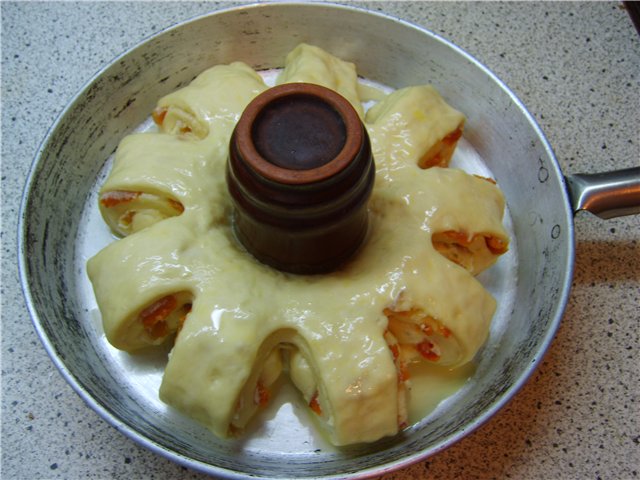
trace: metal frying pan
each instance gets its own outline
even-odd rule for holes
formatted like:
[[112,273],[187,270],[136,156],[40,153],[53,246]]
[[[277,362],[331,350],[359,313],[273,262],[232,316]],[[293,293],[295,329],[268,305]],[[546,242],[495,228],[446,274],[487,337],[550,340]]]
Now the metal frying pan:
[[[50,131],[32,168],[22,206],[20,260],[23,287],[36,329],[54,362],[79,395],[108,422],[144,446],[191,468],[229,478],[366,478],[408,465],[447,447],[490,418],[522,386],[541,359],[555,333],[568,298],[574,259],[573,210],[587,208],[603,216],[639,211],[640,168],[618,174],[617,180],[575,175],[565,179],[544,136],[522,104],[492,73],[464,52],[434,34],[401,21],[357,9],[331,5],[274,3],[221,11],[166,30],[112,62],[79,93]],[[264,419],[271,430],[259,428],[244,442],[219,441],[199,426],[163,406],[154,394],[164,355],[132,359],[109,348],[101,334],[84,268],[86,257],[112,239],[95,214],[96,192],[106,170],[109,158],[122,137],[145,122],[157,99],[212,65],[240,59],[261,70],[281,66],[285,54],[301,41],[312,43],[356,64],[362,76],[395,88],[430,82],[468,118],[460,161],[490,169],[506,196],[513,242],[511,256],[483,280],[501,304],[487,345],[478,357],[476,373],[463,389],[403,434],[374,444],[335,451],[321,442],[295,410],[287,412],[284,403],[273,419]]]

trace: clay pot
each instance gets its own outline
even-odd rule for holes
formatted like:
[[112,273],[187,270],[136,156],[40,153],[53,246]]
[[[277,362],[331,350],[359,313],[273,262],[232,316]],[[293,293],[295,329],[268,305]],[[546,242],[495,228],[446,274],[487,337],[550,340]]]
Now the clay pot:
[[323,273],[338,268],[358,250],[365,238],[368,224],[367,202],[372,190],[375,173],[369,138],[359,116],[347,100],[332,90],[314,84],[292,83],[270,88],[254,99],[244,111],[232,135],[227,170],[227,184],[235,207],[234,229],[238,239],[258,260],[280,270],[301,274]]

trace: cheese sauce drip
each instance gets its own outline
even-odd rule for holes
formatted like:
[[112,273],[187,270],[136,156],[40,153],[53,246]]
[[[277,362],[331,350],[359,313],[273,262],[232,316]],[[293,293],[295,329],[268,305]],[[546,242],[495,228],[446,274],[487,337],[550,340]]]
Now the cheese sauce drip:
[[[386,97],[367,122],[379,174],[370,203],[370,233],[362,250],[347,266],[331,274],[302,277],[279,272],[256,261],[235,241],[229,221],[231,208],[224,179],[228,141],[235,123],[250,100],[266,87],[259,76],[243,63],[210,68],[188,86],[160,100],[154,116],[161,132],[130,135],[119,146],[113,170],[102,189],[101,199],[120,191],[119,210],[114,214],[110,202],[101,200],[101,211],[114,230],[126,236],[105,248],[89,261],[87,266],[102,316],[106,337],[116,348],[132,351],[168,340],[177,331],[160,390],[162,400],[204,424],[220,437],[242,428],[256,409],[269,399],[269,386],[286,370],[335,445],[369,442],[397,433],[406,421],[406,397],[401,365],[412,360],[402,353],[403,335],[396,327],[398,349],[389,344],[390,318],[406,312],[419,319],[423,340],[431,345],[427,359],[453,368],[468,363],[485,341],[496,304],[493,298],[464,266],[440,253],[431,239],[435,233],[456,232],[468,238],[496,238],[508,243],[502,220],[505,200],[495,184],[457,169],[420,167],[425,153],[463,123],[464,117],[447,105],[432,88],[412,87],[401,95]],[[291,53],[279,81],[320,81],[357,96],[357,77],[350,65],[315,47],[302,46]],[[170,215],[160,213],[123,231],[116,225],[138,214],[134,203],[142,193],[177,202],[182,206]],[[422,103],[431,105],[418,115],[407,106]]]

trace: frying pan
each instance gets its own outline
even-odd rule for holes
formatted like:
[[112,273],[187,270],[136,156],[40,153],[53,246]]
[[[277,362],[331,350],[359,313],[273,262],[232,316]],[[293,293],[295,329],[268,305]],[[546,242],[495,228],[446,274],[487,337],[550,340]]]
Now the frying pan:
[[[21,209],[20,269],[23,288],[36,330],[53,361],[77,393],[108,422],[140,444],[190,468],[228,478],[368,478],[426,458],[458,440],[490,418],[524,383],[541,360],[558,326],[569,294],[574,258],[573,212],[587,208],[604,217],[637,212],[640,201],[640,169],[594,176],[572,175],[565,179],[544,136],[524,106],[501,81],[469,55],[431,32],[383,15],[338,5],[273,3],[220,11],[165,30],[112,62],[77,95],[48,134],[31,169]],[[280,67],[287,52],[304,40],[356,64],[361,76],[394,88],[431,82],[450,103],[468,116],[462,148],[471,163],[477,158],[492,172],[505,195],[509,209],[506,220],[513,239],[510,255],[481,280],[500,302],[486,347],[478,355],[476,372],[463,389],[401,435],[374,444],[334,450],[303,428],[297,411],[265,422],[272,430],[259,428],[240,442],[216,440],[201,427],[160,404],[155,390],[166,352],[133,359],[110,349],[103,338],[84,267],[87,257],[112,240],[95,212],[96,192],[109,167],[109,159],[120,140],[145,122],[157,99],[184,84],[211,65],[242,59],[257,69]],[[296,446],[295,437],[306,437],[306,445]]]

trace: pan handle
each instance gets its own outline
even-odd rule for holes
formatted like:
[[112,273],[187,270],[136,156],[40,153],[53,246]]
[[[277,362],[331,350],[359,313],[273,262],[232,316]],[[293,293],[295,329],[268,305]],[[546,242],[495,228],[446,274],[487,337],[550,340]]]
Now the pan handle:
[[590,174],[579,174],[567,175],[565,178],[574,214],[581,210],[586,210],[604,219],[640,213],[640,166],[626,169],[602,173]]

